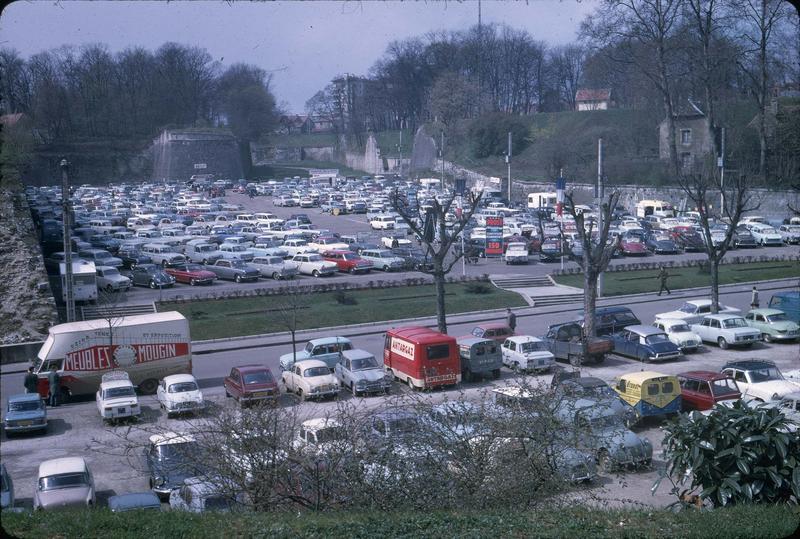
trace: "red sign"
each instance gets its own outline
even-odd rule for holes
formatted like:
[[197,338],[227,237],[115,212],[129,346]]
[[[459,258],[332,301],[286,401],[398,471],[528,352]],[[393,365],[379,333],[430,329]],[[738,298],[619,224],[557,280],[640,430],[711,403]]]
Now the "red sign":
[[146,363],[152,361],[167,359],[188,355],[189,351],[189,344],[183,343],[142,344],[103,346],[95,346],[66,354],[64,365],[64,371],[95,371],[126,367],[136,364]]
[[485,254],[488,256],[498,256],[503,254],[503,233],[504,217],[486,217],[486,237]]

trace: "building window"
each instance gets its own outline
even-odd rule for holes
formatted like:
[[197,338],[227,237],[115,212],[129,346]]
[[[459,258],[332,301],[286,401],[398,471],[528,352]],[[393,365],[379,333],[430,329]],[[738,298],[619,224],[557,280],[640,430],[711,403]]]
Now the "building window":
[[693,162],[692,153],[686,152],[680,155],[681,159],[681,163],[684,170],[691,170],[693,166]]
[[682,146],[683,145],[690,145],[692,142],[692,134],[691,129],[681,129],[680,134],[680,138]]

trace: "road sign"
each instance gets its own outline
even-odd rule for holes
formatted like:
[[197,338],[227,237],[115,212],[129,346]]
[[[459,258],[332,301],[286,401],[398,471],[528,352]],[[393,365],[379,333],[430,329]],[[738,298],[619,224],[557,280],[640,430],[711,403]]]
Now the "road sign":
[[503,233],[504,217],[486,217],[486,237],[485,252],[486,256],[499,256],[503,254]]
[[197,170],[205,169],[207,168],[207,164],[205,163],[198,163],[194,164],[194,169]]

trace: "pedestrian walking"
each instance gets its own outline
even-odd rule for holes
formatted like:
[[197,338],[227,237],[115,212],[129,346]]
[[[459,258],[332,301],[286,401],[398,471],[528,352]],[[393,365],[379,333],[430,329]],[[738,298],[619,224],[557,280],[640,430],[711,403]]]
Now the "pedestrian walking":
[[33,368],[30,366],[24,379],[24,385],[26,392],[31,394],[38,392],[38,376],[33,372]]
[[759,308],[760,303],[759,300],[759,293],[755,284],[752,288],[751,300],[751,304],[750,305],[751,309],[755,309]]
[[60,377],[56,369],[55,364],[51,369],[48,374],[49,390],[49,405],[53,407],[58,406],[58,397],[60,381]]
[[658,277],[660,281],[660,287],[659,291],[657,295],[661,296],[664,291],[671,295],[671,291],[669,289],[667,285],[667,281],[669,274],[664,266],[662,265],[659,272]]
[[515,332],[516,326],[516,316],[509,307],[508,309],[507,307],[507,324],[513,333]]

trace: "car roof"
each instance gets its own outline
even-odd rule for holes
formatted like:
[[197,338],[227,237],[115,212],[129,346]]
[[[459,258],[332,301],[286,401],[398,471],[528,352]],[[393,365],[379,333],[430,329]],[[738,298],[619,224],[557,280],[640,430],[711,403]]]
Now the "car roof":
[[42,400],[41,396],[37,393],[29,393],[25,394],[18,394],[9,396],[7,400],[10,403],[29,402],[38,401]]
[[492,329],[505,328],[509,328],[508,324],[501,322],[490,322],[488,323],[484,323],[476,325],[475,328]]
[[156,445],[162,445],[193,442],[197,440],[193,435],[186,433],[166,432],[164,433],[151,435],[149,438],[150,443]]
[[146,507],[160,507],[160,501],[157,495],[151,491],[146,492],[130,493],[112,496],[108,498],[108,505],[111,510],[127,510]]
[[710,381],[716,380],[720,380],[730,378],[727,374],[719,372],[704,370],[695,370],[679,373],[677,376],[688,378]]
[[391,330],[392,337],[397,337],[415,344],[423,344],[438,343],[444,341],[455,342],[455,338],[437,332],[429,328],[421,326],[410,326]]
[[267,366],[256,364],[247,364],[249,365],[244,365],[233,367],[237,370],[242,373],[256,372],[265,370],[269,370]]
[[659,319],[655,322],[664,324],[665,327],[669,327],[677,325],[686,325],[686,321],[685,320],[677,319],[671,319],[667,318],[669,319]]
[[570,383],[578,385],[585,388],[588,387],[592,387],[603,386],[608,387],[608,385],[605,381],[601,379],[596,377],[586,376],[579,376],[581,377],[571,378],[565,379],[561,381],[562,384],[566,384]]
[[524,398],[529,398],[534,396],[534,392],[530,389],[515,385],[510,385],[502,387],[495,388],[491,391],[494,393],[504,395],[511,397]]
[[306,368],[323,367],[328,368],[328,365],[324,362],[320,360],[312,359],[306,359],[295,362],[295,366],[300,366],[302,370]]
[[736,368],[744,370],[758,369],[766,367],[775,367],[776,365],[773,361],[762,359],[747,359],[743,360],[735,360],[726,362],[722,368]]
[[87,466],[83,457],[65,457],[48,460],[40,463],[38,471],[38,477],[45,477],[59,474],[70,473],[78,473],[87,471]]
[[621,380],[625,380],[629,382],[641,385],[643,383],[653,378],[662,378],[660,377],[674,378],[674,375],[652,371],[641,371],[637,372],[623,374],[618,377]]
[[785,314],[783,310],[768,308],[760,308],[756,309],[749,310],[749,313],[760,314],[770,316],[768,315]]
[[197,382],[193,375],[187,374],[176,374],[174,375],[170,375],[163,378],[164,381],[167,385],[175,383],[188,382]]
[[108,389],[120,387],[132,387],[133,385],[130,380],[124,380],[120,379],[118,380],[111,380],[103,382],[99,385],[103,389]]
[[365,350],[359,349],[352,349],[341,352],[343,356],[351,360],[358,359],[370,358],[374,358],[374,354],[371,353]]
[[709,314],[704,316],[704,318],[708,319],[725,320],[733,318],[742,318],[741,314],[731,313],[719,313],[715,314]]
[[631,325],[624,328],[626,330],[634,332],[642,336],[648,336],[658,334],[664,334],[663,330],[660,329],[653,326],[645,325]]
[[456,339],[459,346],[465,345],[466,346],[471,346],[475,344],[482,343],[493,343],[494,341],[488,338],[482,338],[469,336],[469,337],[460,338]]
[[352,343],[349,338],[338,336],[333,337],[325,337],[314,339],[309,340],[308,342],[312,343],[314,346],[324,344],[348,343]]
[[341,422],[335,418],[329,417],[323,417],[321,418],[313,418],[302,422],[302,427],[310,431],[315,431],[323,429],[329,427],[337,427],[342,426]]

